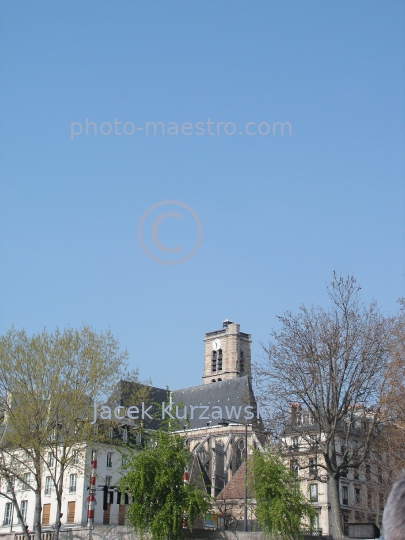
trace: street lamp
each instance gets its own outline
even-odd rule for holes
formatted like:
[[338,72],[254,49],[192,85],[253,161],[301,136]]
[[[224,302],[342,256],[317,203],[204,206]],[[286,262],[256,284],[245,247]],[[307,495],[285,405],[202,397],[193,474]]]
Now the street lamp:
[[[245,438],[244,442],[245,458],[245,463],[244,486],[244,532],[248,532],[248,521],[247,517],[248,495],[247,479],[248,471],[248,455],[247,451],[248,445],[247,443],[248,439],[247,431],[248,425],[253,425],[252,424],[245,423],[235,425],[245,425]],[[230,423],[225,420],[219,420],[218,425],[226,427]]]

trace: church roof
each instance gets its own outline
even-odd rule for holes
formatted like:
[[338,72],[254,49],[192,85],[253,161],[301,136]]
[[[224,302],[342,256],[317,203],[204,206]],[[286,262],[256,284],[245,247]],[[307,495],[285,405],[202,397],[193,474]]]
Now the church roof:
[[[222,500],[233,500],[244,499],[245,473],[245,463],[242,464],[225,487],[222,490],[217,497],[217,502],[220,502]],[[252,497],[250,486],[248,481],[248,500]],[[248,479],[251,480],[251,478]]]
[[[213,409],[213,407],[221,407],[222,411],[222,418],[231,422],[245,422],[244,415],[248,416],[247,412],[253,413],[256,419],[257,413],[257,405],[253,393],[250,381],[248,376],[243,376],[232,379],[176,390],[172,394],[172,399],[175,404],[181,403],[182,407],[187,405],[187,415],[189,415],[189,429],[203,428],[207,426],[207,422],[211,421],[212,425],[217,425],[219,421],[218,416],[219,409]],[[201,408],[195,410],[191,419],[191,406],[196,407],[209,407],[205,411]],[[253,408],[244,413],[243,409],[249,405]],[[179,414],[183,415],[183,409],[179,407]],[[240,408],[240,417],[237,418],[239,409]],[[214,413],[214,418],[210,418],[213,411]],[[206,418],[200,418],[201,415]]]

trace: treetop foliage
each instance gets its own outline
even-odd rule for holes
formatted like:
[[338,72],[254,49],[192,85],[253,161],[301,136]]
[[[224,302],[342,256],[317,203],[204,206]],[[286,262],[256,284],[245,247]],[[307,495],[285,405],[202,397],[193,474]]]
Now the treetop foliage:
[[288,470],[282,460],[281,456],[274,453],[268,448],[264,453],[255,449],[252,454],[251,467],[252,473],[249,478],[250,485],[255,496],[257,504],[256,511],[256,517],[266,536],[277,535],[283,540],[298,539],[304,529],[309,529],[312,520],[317,513],[301,491],[299,479],[292,471]]
[[191,467],[192,455],[184,445],[184,440],[180,435],[158,431],[151,435],[148,446],[134,456],[127,466],[128,472],[120,481],[121,491],[130,490],[133,503],[129,506],[127,514],[129,522],[140,535],[151,534],[153,540],[164,540],[182,537],[184,520],[186,519],[188,527],[192,529],[193,524],[198,517],[202,517],[209,509],[208,495],[197,487],[183,482],[183,473]]

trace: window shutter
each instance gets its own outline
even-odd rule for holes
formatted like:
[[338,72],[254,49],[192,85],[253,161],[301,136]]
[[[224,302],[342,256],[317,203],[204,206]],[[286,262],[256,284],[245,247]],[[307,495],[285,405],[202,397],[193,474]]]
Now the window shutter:
[[67,522],[70,523],[74,523],[75,515],[75,501],[71,501],[73,502],[68,502],[68,509]]
[[49,525],[50,517],[50,512],[51,504],[44,504],[43,507],[43,515],[42,524],[45,525]]

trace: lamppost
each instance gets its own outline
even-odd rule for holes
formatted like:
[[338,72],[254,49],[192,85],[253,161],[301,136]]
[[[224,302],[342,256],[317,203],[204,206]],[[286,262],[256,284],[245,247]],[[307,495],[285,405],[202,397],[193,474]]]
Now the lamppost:
[[[248,450],[247,452],[248,444],[248,429],[247,431],[248,426],[253,426],[250,424],[246,423],[239,424],[235,423],[235,425],[244,425],[245,429],[244,440],[244,452],[245,462],[244,485],[244,532],[248,532],[248,520],[247,516],[248,500],[248,487],[247,483],[248,471]],[[218,425],[226,427],[231,423],[225,420],[219,420]]]

